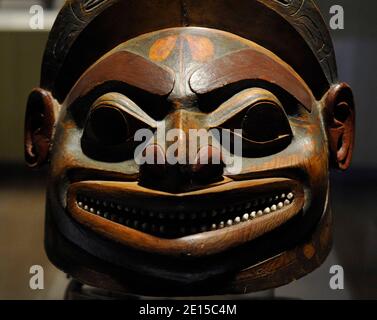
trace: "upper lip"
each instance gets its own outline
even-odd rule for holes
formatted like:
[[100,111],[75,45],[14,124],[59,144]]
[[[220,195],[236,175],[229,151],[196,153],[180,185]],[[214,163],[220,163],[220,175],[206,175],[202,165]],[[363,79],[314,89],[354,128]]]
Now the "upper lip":
[[[206,188],[185,193],[175,194],[144,188],[136,182],[82,181],[71,184],[68,190],[68,210],[76,220],[98,233],[132,248],[159,254],[194,257],[215,254],[250,241],[282,225],[301,211],[304,203],[304,193],[301,184],[296,180],[284,178],[266,178],[260,179],[239,181],[227,180],[223,183]],[[256,208],[250,207],[250,203],[256,200],[277,196],[290,193],[294,195],[294,201],[281,209],[243,223],[235,224],[228,228],[218,229],[214,231],[208,231],[213,224],[219,226],[221,222],[226,223],[234,216],[235,222],[245,214],[251,214]],[[169,228],[170,233],[164,238],[157,224]],[[280,199],[273,199],[265,208],[280,203]],[[109,206],[108,215],[104,217],[103,207],[104,203]],[[147,231],[140,226],[149,223]],[[258,209],[263,210],[264,204],[260,203]],[[96,213],[101,210],[101,215],[90,214],[90,212]],[[123,210],[125,215],[123,221],[117,221],[122,218]],[[225,217],[217,216],[222,211]],[[133,216],[133,223],[128,223]],[[217,215],[211,215],[215,211]],[[154,231],[152,225],[156,227]]]

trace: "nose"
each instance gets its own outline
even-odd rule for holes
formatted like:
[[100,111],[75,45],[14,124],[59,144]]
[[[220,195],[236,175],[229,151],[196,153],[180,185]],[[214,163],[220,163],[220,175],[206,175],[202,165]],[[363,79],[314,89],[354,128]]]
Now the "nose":
[[[139,179],[140,185],[153,189],[175,193],[184,192],[203,187],[221,180],[223,176],[224,164],[219,146],[214,146],[212,141],[205,140],[205,142],[198,143],[197,135],[198,130],[207,130],[202,126],[205,121],[186,111],[177,111],[165,121],[165,135],[164,148],[158,140],[147,146],[145,151],[150,159],[154,159],[153,163],[145,163],[140,166]],[[174,129],[174,141],[170,141],[169,136],[169,131]]]

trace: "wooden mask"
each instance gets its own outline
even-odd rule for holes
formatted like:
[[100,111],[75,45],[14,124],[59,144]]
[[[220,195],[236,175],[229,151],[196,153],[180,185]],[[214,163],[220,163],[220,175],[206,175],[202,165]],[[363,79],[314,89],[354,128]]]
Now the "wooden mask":
[[[29,99],[26,123],[26,159],[33,167],[50,160],[50,178],[47,192],[46,221],[46,250],[53,263],[82,282],[112,290],[148,295],[199,295],[244,293],[276,287],[297,279],[312,271],[324,261],[331,247],[331,214],[329,206],[329,168],[347,169],[351,159],[354,136],[354,106],[351,88],[338,82],[333,46],[326,25],[313,1],[229,0],[187,1],[173,0],[154,1],[140,0],[68,1],[61,11],[50,35],[43,62],[41,88],[34,90]],[[242,146],[239,153],[233,148],[222,148],[222,139],[194,149],[193,161],[184,162],[193,141],[188,134],[193,130],[208,132],[216,129],[234,138],[241,131]],[[149,153],[160,162],[139,164],[134,155],[141,142],[136,143],[134,135],[144,129],[167,136],[172,130],[179,133],[165,144],[153,137],[144,143],[140,154]],[[171,146],[179,156],[176,164],[168,161]],[[239,161],[240,171],[231,171],[229,158]]]

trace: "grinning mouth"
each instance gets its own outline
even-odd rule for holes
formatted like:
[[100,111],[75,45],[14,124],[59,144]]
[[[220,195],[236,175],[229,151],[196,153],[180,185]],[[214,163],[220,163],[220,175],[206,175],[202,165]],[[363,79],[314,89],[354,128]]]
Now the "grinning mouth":
[[134,182],[86,181],[72,183],[68,188],[67,201],[67,211],[76,221],[100,235],[131,248],[152,253],[174,256],[197,257],[219,253],[253,240],[279,227],[298,214],[304,206],[304,191],[299,181],[285,178],[271,178],[237,181],[227,178],[221,183],[197,190],[176,194],[146,188]]
[[273,194],[267,194],[235,204],[224,207],[219,206],[206,210],[184,210],[167,212],[148,209],[143,209],[139,207],[131,207],[125,202],[116,201],[99,197],[92,197],[83,193],[77,195],[76,205],[89,213],[111,221],[118,224],[158,237],[171,239],[183,237],[200,233],[228,228],[236,225],[248,222],[281,210],[290,205],[294,200],[294,195],[292,191],[288,190],[284,192],[276,192]]

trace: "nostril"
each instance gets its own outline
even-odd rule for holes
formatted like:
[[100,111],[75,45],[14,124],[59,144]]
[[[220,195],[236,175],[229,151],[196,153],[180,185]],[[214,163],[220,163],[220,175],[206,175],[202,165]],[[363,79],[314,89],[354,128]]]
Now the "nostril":
[[197,155],[195,163],[192,167],[193,176],[195,180],[199,181],[202,183],[206,183],[213,182],[220,179],[222,177],[224,168],[224,163],[222,157],[221,151],[217,148],[212,146],[207,146],[201,148]]
[[151,144],[146,147],[143,152],[143,156],[146,162],[151,165],[156,164],[157,164],[161,165],[166,163],[165,154],[162,148],[162,147],[157,144]]
[[[140,165],[139,178],[140,185],[150,188],[172,192],[180,192],[192,189],[193,187],[216,182],[221,180],[223,175],[224,165],[221,153],[219,149],[211,146],[201,148],[197,154],[194,163],[180,164],[171,165],[167,162],[162,148],[159,145],[153,144],[146,147],[143,153],[144,159],[154,160],[154,162],[145,163]],[[158,164],[156,160],[163,158],[165,162]]]
[[156,144],[151,144],[146,147],[142,153],[143,157],[143,162],[140,166],[139,179],[141,184],[149,185],[151,182],[156,183],[164,178],[166,174],[166,160],[163,148]]
[[220,150],[218,148],[211,146],[205,146],[200,149],[198,153],[195,161],[195,165],[216,164],[221,164],[222,162],[222,158]]

